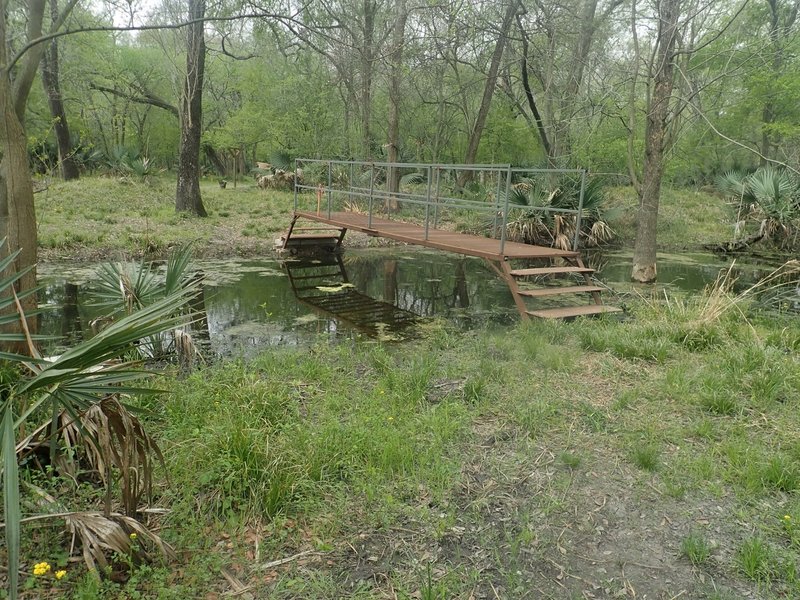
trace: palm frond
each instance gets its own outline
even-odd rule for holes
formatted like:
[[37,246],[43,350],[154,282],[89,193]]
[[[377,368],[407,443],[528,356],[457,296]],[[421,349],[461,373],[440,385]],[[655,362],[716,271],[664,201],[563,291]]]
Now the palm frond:
[[410,173],[405,175],[400,178],[400,184],[403,185],[421,184],[426,182],[427,179],[425,174],[416,172],[414,173]]
[[18,464],[16,459],[15,444],[15,434],[13,404],[10,398],[6,398],[3,414],[0,445],[3,455],[3,473],[4,511],[6,522],[5,533],[7,553],[8,569],[7,573],[9,598],[13,600],[18,597],[21,523]]
[[[98,512],[77,512],[68,514],[64,517],[69,531],[81,540],[84,561],[89,569],[103,572],[108,566],[106,552],[127,556],[133,556],[139,561],[146,558],[145,544],[157,548],[164,557],[172,559],[176,558],[174,550],[159,537],[132,517],[115,513],[107,516]],[[132,532],[136,534],[136,545],[131,536]]]
[[726,196],[736,199],[743,199],[751,202],[750,191],[748,185],[748,175],[741,171],[729,170],[717,177],[715,186],[719,192]]
[[189,270],[192,254],[192,244],[187,244],[172,253],[168,261],[163,294],[167,295],[176,291],[181,287],[185,286],[190,276]]

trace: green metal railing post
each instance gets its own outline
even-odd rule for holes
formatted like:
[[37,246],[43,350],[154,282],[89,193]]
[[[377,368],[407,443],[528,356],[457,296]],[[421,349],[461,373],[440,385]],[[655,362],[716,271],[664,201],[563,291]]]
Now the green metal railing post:
[[349,171],[349,200],[352,206],[353,201],[353,197],[352,193],[353,187],[353,180],[354,164],[350,162]]
[[498,170],[496,173],[497,180],[497,184],[495,200],[494,221],[493,232],[492,236],[494,239],[497,235],[498,223],[498,214],[500,207],[501,178],[501,172]]
[[586,186],[587,173],[586,170],[582,170],[581,183],[578,208],[576,219],[575,233],[573,243],[573,250],[577,251],[579,246],[580,236],[580,232],[582,221],[582,214],[585,190]]
[[296,159],[295,162],[295,177],[293,178],[294,182],[294,211],[297,212],[298,208],[298,180],[297,175],[299,167],[300,161]]
[[435,194],[434,217],[434,228],[438,228],[439,204],[439,200],[441,185],[441,167],[437,166],[436,169],[436,187]]
[[505,198],[503,213],[501,236],[500,251],[501,255],[503,253],[506,239],[506,233],[508,220],[509,204],[512,171],[510,165],[508,165],[506,175]]
[[428,165],[427,174],[427,188],[425,208],[425,240],[428,240],[429,236],[430,207],[431,199],[432,177],[432,167]]
[[368,227],[371,228],[372,226],[373,212],[373,204],[374,182],[374,163],[370,163],[370,182],[368,200]]
[[332,165],[331,161],[328,161],[327,165],[328,167],[327,180],[328,212],[328,219],[332,218],[331,217],[332,209]]

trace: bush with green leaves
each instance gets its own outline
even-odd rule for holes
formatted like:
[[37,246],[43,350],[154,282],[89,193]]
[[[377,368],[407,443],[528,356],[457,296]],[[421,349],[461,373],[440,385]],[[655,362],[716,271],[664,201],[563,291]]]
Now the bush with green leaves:
[[786,170],[766,167],[749,174],[738,171],[728,171],[717,179],[717,189],[724,195],[732,200],[737,209],[737,235],[742,232],[749,222],[757,224],[758,231],[754,238],[766,240],[783,249],[795,248],[800,244],[800,178]]
[[[548,176],[524,177],[515,182],[509,190],[508,202],[511,208],[508,226],[509,237],[527,243],[571,249],[575,235],[576,221],[575,214],[561,211],[574,211],[582,207],[579,237],[585,246],[594,247],[611,241],[615,234],[606,222],[603,206],[606,200],[603,181],[598,178],[587,178],[581,203],[582,178],[572,175]],[[505,203],[505,192],[501,191],[500,202]]]

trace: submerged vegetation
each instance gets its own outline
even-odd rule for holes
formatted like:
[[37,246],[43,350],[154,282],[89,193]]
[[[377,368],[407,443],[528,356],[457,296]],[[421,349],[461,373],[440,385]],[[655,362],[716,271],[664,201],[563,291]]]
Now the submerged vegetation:
[[[697,298],[632,301],[629,319],[519,325],[514,331],[457,333],[431,323],[420,340],[395,346],[364,341],[272,350],[249,362],[237,361],[204,367],[184,380],[163,379],[169,394],[129,397],[165,460],[153,473],[153,497],[145,517],[181,557],[175,561],[147,560],[137,552],[150,543],[138,530],[126,530],[129,546],[106,552],[108,563],[98,578],[67,556],[69,542],[49,520],[23,523],[21,563],[30,597],[123,598],[149,597],[182,598],[224,593],[279,598],[386,597],[527,597],[534,588],[545,597],[566,598],[597,585],[618,592],[631,587],[639,594],[700,598],[791,597],[800,594],[800,538],[793,523],[800,518],[800,434],[796,417],[800,396],[800,326],[796,319],[758,313],[750,292],[736,296],[724,280]],[[100,514],[106,493],[96,486],[97,465],[80,461],[75,472],[23,463],[21,498],[26,514],[46,497],[72,498],[73,506]]]

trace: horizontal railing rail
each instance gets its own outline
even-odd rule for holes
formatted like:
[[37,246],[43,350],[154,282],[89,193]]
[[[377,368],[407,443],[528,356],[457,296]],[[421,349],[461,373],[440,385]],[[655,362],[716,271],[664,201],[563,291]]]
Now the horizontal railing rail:
[[[322,210],[321,199],[325,195],[327,217],[331,217],[335,198],[366,199],[368,227],[372,227],[375,202],[394,201],[425,208],[425,238],[427,241],[429,229],[438,227],[441,209],[450,209],[494,213],[493,238],[500,232],[500,253],[504,250],[511,213],[515,211],[524,211],[575,215],[576,225],[572,249],[578,250],[587,172],[581,169],[546,169],[514,167],[508,164],[481,164],[405,163],[378,161],[333,160],[302,158],[296,160],[295,175],[312,165],[323,165],[326,169],[325,184],[306,184],[298,176],[294,177],[294,207],[296,212],[299,208],[299,193],[304,192],[317,193],[318,203],[318,213]],[[524,174],[537,175],[560,174],[575,174],[581,177],[578,208],[520,205],[510,201],[513,177]],[[487,200],[479,200],[442,194],[442,183],[445,178],[448,185],[459,180],[452,174],[459,172],[479,173],[483,179],[495,180],[494,196],[487,194]],[[420,176],[421,180],[418,185],[425,185],[425,193],[408,191],[383,189],[384,182],[376,182],[376,171],[380,169],[382,173],[391,171],[394,177],[401,171],[409,171]],[[339,172],[335,181],[333,174],[335,168],[345,169],[345,177]],[[359,181],[354,180],[358,168]]]

